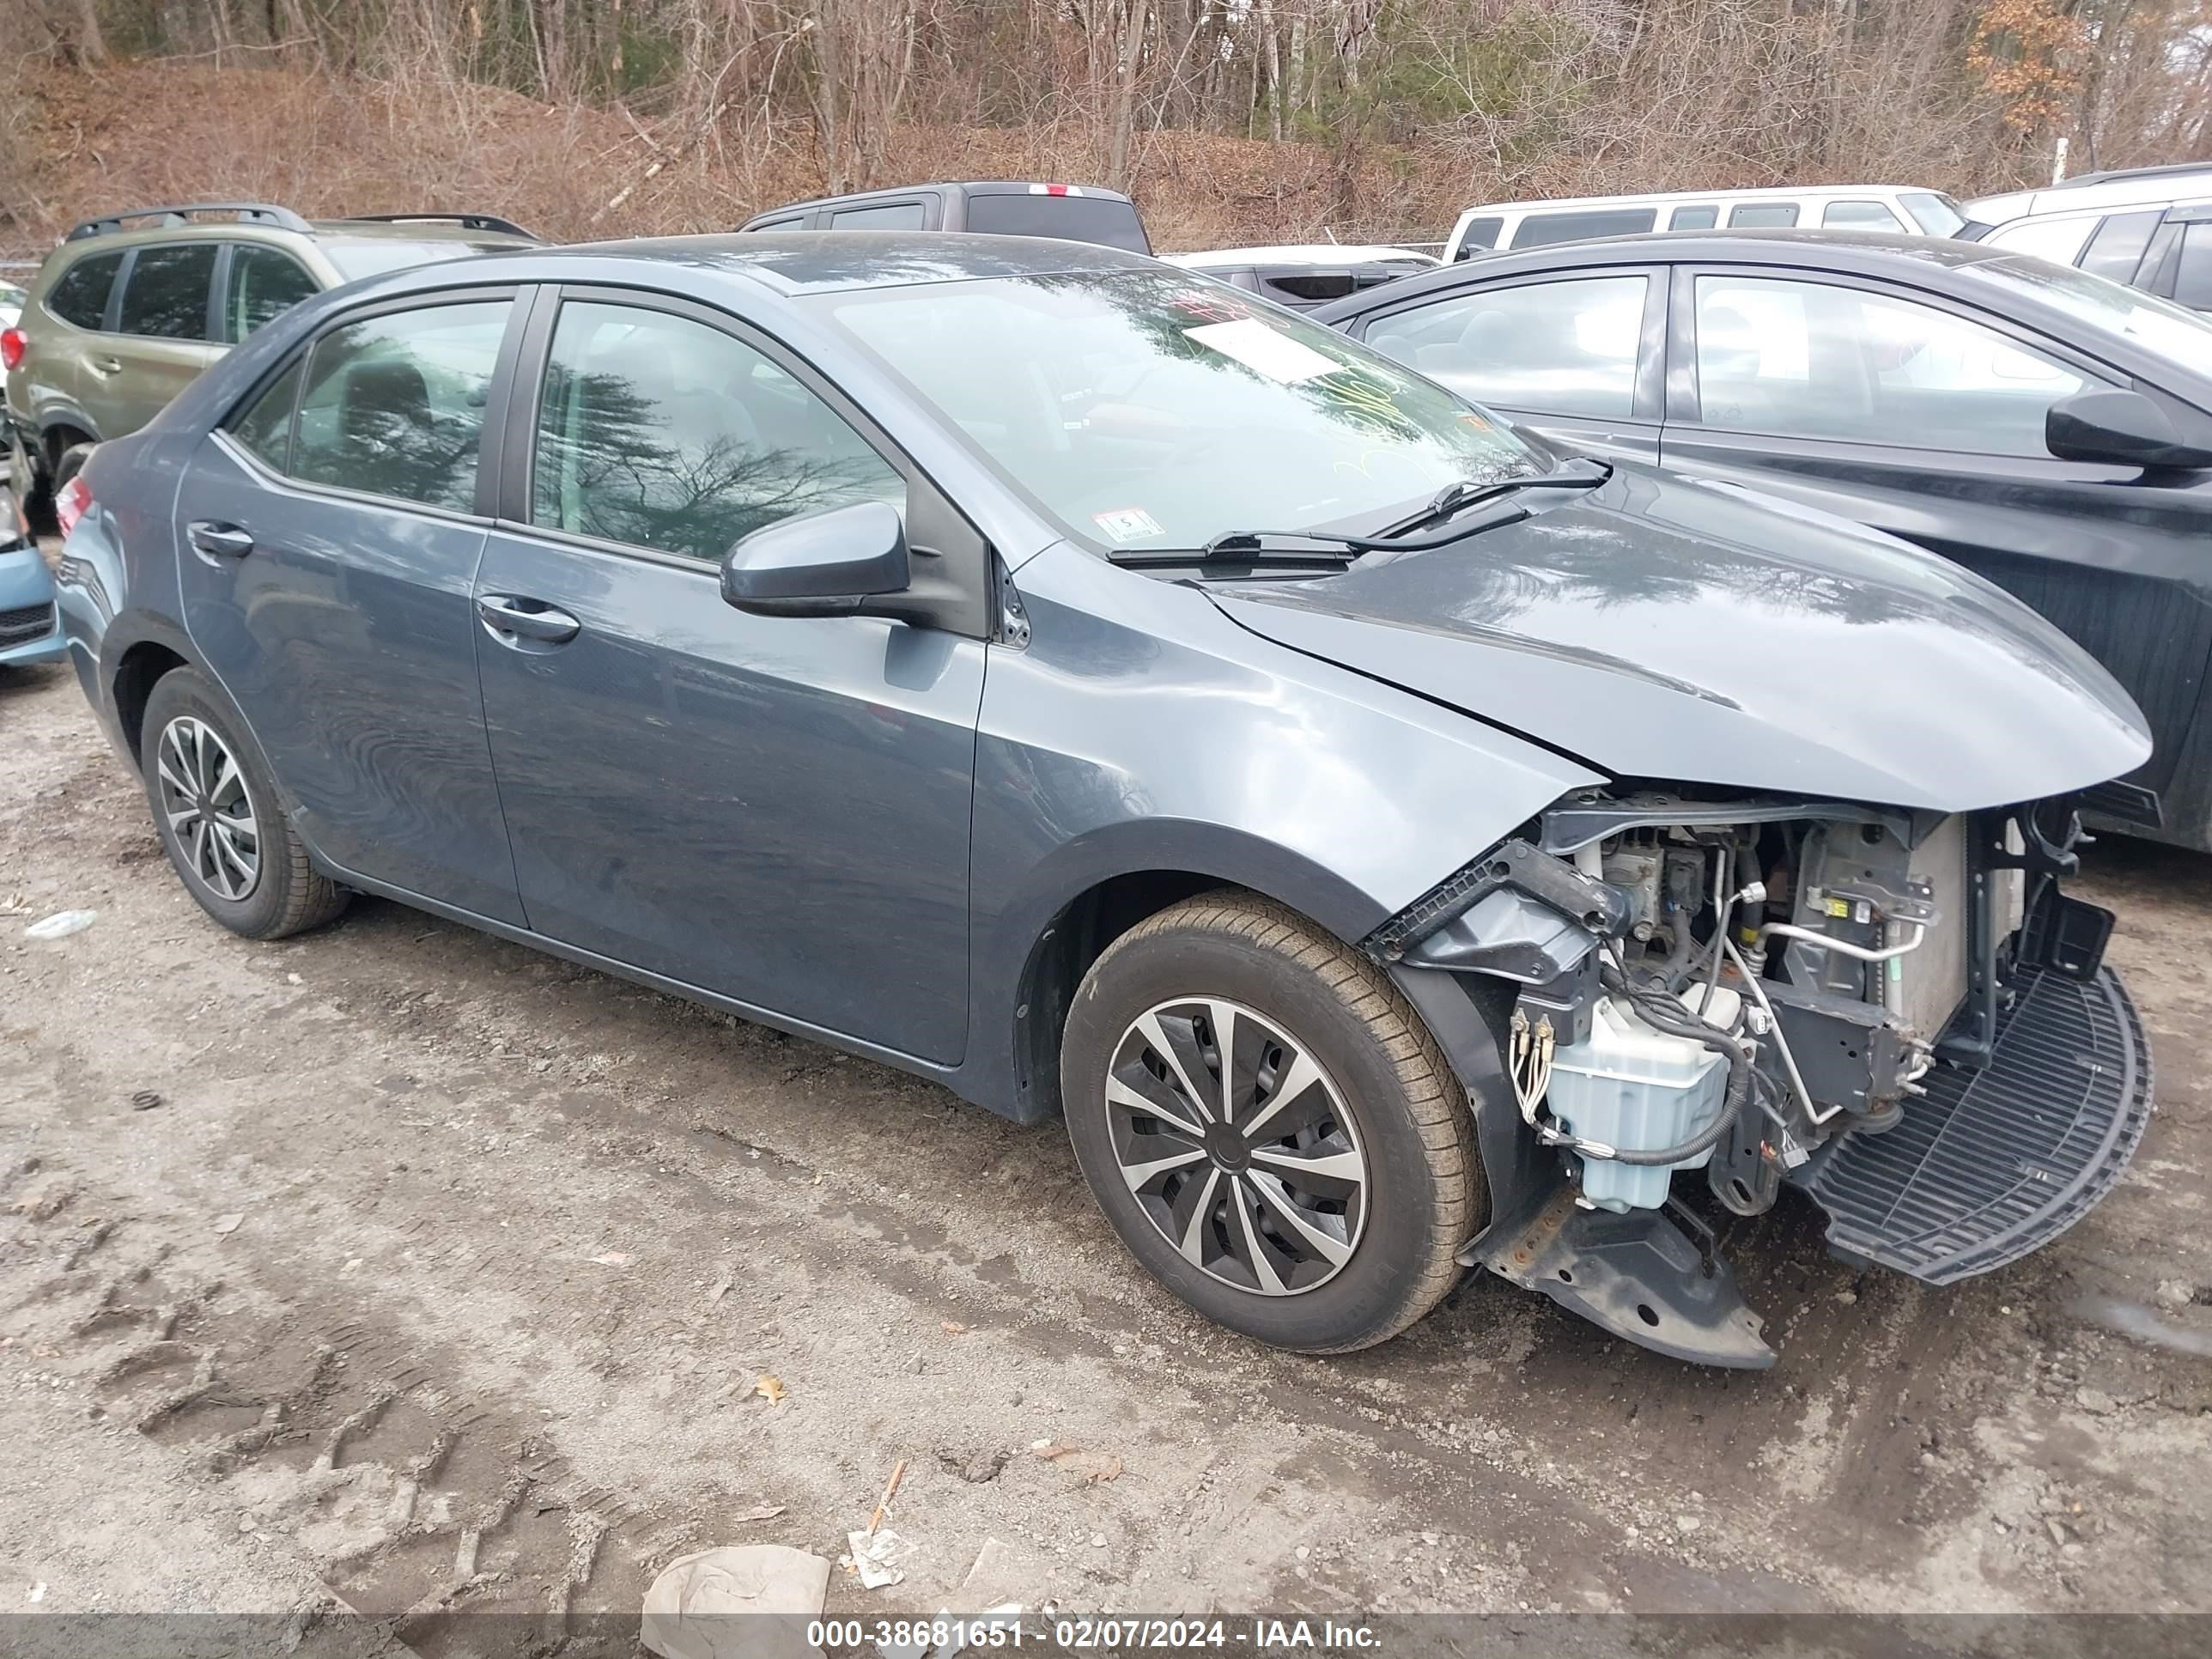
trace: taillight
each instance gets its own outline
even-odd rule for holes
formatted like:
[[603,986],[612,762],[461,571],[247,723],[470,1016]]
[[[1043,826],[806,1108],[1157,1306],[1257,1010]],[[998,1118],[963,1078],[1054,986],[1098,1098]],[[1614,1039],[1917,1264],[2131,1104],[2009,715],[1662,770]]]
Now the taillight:
[[69,535],[93,505],[93,495],[82,473],[79,471],[55,492],[53,504],[58,529],[64,537]]
[[12,326],[0,331],[0,367],[11,371],[20,366],[27,353],[27,337],[21,328]]

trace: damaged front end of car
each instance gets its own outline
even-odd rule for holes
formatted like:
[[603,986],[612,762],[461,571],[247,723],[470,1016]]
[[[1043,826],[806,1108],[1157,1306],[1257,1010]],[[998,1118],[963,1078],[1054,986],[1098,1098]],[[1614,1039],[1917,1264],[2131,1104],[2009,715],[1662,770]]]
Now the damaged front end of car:
[[1365,940],[1455,1056],[1498,1055],[1495,1076],[1462,1059],[1492,1194],[1490,1222],[1461,1255],[1639,1345],[1700,1364],[1760,1369],[1775,1359],[1719,1250],[1715,1228],[1677,1193],[1677,1176],[1700,1179],[1722,1212],[1756,1217],[1793,1185],[1822,1206],[1832,1254],[1941,1285],[1995,1268],[2045,1244],[2094,1206],[2132,1157],[2150,1114],[2151,1061],[2135,1007],[2102,959],[2112,916],[2059,890],[2077,863],[2081,798],[1948,814],[1710,791],[1577,790],[1395,915]]

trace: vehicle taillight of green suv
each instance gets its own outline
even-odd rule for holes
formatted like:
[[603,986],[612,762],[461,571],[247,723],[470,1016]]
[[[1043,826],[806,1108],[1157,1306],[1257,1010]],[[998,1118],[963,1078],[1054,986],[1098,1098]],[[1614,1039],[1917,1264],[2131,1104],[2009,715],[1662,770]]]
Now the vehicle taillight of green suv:
[[25,501],[40,501],[74,474],[92,444],[136,431],[228,349],[301,300],[346,282],[410,266],[537,244],[537,238],[505,219],[482,214],[376,215],[311,222],[288,209],[266,204],[219,203],[148,208],[87,220],[75,226],[39,268],[15,323],[0,332],[0,368],[3,368],[10,482]]

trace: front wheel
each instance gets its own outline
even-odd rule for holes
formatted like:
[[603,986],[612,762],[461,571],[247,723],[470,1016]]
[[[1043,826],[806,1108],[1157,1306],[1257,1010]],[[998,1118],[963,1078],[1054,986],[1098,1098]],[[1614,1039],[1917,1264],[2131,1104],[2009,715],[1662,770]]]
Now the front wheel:
[[1249,894],[1223,890],[1171,906],[1115,941],[1088,973],[1068,1017],[1061,1052],[1062,1092],[1071,1140],[1094,1195],[1127,1247],[1171,1291],[1210,1319],[1276,1346],[1314,1353],[1349,1352],[1388,1340],[1426,1314],[1459,1278],[1455,1253],[1486,1218],[1486,1197],[1464,1091],[1417,1016],[1380,969],[1288,908]]

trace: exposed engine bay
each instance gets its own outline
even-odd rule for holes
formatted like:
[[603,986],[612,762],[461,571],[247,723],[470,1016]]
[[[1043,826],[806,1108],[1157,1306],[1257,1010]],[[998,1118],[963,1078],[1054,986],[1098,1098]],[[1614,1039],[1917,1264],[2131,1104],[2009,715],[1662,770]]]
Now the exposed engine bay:
[[[1749,1218],[1773,1207],[1785,1184],[1802,1187],[1832,1212],[1831,1249],[1940,1282],[2010,1260],[2073,1218],[2045,1229],[2005,1161],[2022,1157],[2001,1113],[2061,1056],[2051,1043],[2088,1045],[2082,1064],[2107,1069],[2133,1012],[2106,1020],[2089,992],[2126,1001],[2100,963],[2112,915],[2058,891],[2082,834],[2067,803],[1964,814],[1896,811],[1847,804],[1590,791],[1571,796],[1395,919],[1369,943],[1384,959],[1512,985],[1502,1040],[1512,1103],[1547,1176],[1466,1254],[1652,1347],[1727,1365],[1771,1362],[1715,1255],[1713,1230],[1680,1201],[1676,1176],[1701,1181],[1723,1211]],[[2106,1102],[2054,1074],[2051,1104],[2067,1114],[2051,1146],[2027,1155],[2033,1202],[2094,1185],[2126,1160],[2148,1109],[2148,1051],[2141,1076]],[[2048,978],[2069,987],[2044,993],[2031,1019],[2022,999]],[[1699,1281],[1653,1290],[1652,1276]]]

